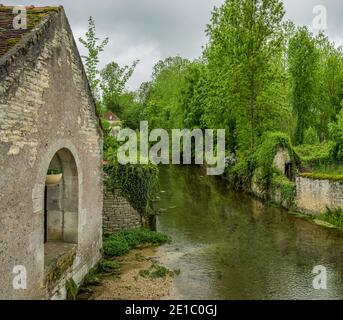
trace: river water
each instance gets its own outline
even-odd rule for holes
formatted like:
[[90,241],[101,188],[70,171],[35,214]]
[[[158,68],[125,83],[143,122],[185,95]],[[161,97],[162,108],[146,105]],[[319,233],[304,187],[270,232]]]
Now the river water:
[[[188,166],[175,166],[173,167],[161,167],[160,178],[161,193],[158,205],[162,212],[157,221],[157,229],[168,234],[173,238],[173,242],[160,248],[163,263],[173,270],[180,270],[180,274],[175,277],[171,298],[180,299],[343,299],[343,232],[318,226],[308,221],[292,216],[285,211],[263,203],[245,194],[232,192],[221,182],[214,178],[205,176],[199,168]],[[316,276],[313,272],[313,267],[323,265],[327,271],[327,290],[315,290],[312,283]]]

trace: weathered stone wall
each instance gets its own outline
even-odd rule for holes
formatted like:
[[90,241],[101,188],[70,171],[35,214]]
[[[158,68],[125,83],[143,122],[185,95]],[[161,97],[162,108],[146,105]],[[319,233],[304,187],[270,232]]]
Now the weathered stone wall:
[[290,163],[291,161],[290,155],[288,150],[287,149],[279,148],[274,158],[273,162],[273,166],[275,170],[282,174],[285,174],[285,168],[286,164]]
[[[0,299],[22,299],[61,298],[65,297],[65,281],[72,276],[76,282],[80,282],[82,278],[99,259],[102,240],[102,134],[95,112],[93,100],[78,51],[65,15],[63,10],[29,35],[15,52],[11,52],[0,59],[0,241]],[[78,212],[78,240],[76,253],[70,268],[48,290],[46,283],[44,268],[44,229],[43,222],[45,177],[51,160],[57,151],[63,148],[68,149],[73,156],[77,166],[79,191]],[[14,276],[13,267],[23,265],[27,271],[27,290],[15,290],[12,285]]]
[[138,228],[142,226],[142,218],[140,214],[133,208],[126,198],[121,195],[120,190],[111,191],[104,188],[103,211],[103,234],[111,234],[122,230],[134,228]]
[[343,182],[339,182],[326,180],[316,180],[308,178],[298,176],[296,179],[296,205],[298,209],[303,212],[308,213],[317,214],[325,212],[328,208],[332,210],[339,208],[343,208]]

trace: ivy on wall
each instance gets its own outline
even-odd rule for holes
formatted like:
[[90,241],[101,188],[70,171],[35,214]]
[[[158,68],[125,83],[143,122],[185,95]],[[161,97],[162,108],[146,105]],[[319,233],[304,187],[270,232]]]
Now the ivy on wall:
[[111,161],[105,165],[104,169],[106,176],[105,182],[107,187],[111,190],[120,189],[123,195],[138,212],[143,215],[149,215],[153,214],[152,201],[156,194],[158,183],[158,170],[157,166],[151,164],[145,165],[135,165],[131,164],[123,165]]
[[285,205],[287,207],[291,207],[293,203],[296,191],[296,186],[294,182],[288,180],[287,177],[277,173],[275,173],[271,181],[271,186],[272,190],[274,190],[280,193],[281,203],[281,205]]
[[291,176],[295,176],[295,172],[299,159],[294,151],[289,137],[287,134],[280,132],[267,132],[262,138],[262,142],[260,146],[255,153],[256,167],[259,168],[259,175],[258,180],[260,187],[264,190],[268,190],[268,189],[272,183],[273,175],[275,178],[276,171],[273,166],[273,162],[276,155],[279,149],[283,149],[288,150],[290,158],[291,166],[293,171]]

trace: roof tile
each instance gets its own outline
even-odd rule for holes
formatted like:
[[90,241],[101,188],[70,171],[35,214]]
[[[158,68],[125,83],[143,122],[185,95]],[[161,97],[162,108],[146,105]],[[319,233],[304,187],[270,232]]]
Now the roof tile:
[[33,29],[45,18],[49,15],[60,10],[60,7],[36,7],[32,6],[26,7],[27,13],[27,29],[14,29],[13,24],[14,19],[17,14],[13,12],[14,6],[5,6],[0,4],[0,58],[8,51],[18,43],[19,43],[23,36],[27,34]]

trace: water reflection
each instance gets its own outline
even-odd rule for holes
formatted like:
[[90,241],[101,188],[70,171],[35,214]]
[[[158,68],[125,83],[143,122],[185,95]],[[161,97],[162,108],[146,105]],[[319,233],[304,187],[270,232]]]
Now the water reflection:
[[[325,229],[303,220],[291,216],[284,211],[264,204],[244,194],[230,192],[222,183],[203,175],[199,168],[185,167],[161,167],[160,185],[163,191],[158,205],[164,212],[158,219],[158,229],[171,235],[174,240],[173,244],[161,248],[165,258],[165,262],[171,269],[181,269],[181,274],[175,279],[174,298],[189,299],[343,299],[343,293],[343,232]],[[328,291],[315,291],[312,286],[313,277],[312,270],[315,265],[325,265],[329,272]]]

